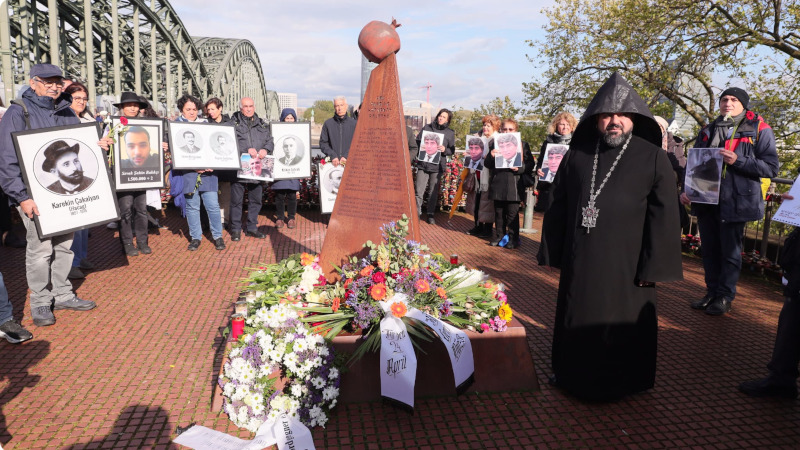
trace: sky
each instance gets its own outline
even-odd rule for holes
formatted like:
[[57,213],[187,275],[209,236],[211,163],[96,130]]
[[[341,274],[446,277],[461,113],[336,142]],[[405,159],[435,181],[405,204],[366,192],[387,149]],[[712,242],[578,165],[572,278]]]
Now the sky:
[[542,39],[545,18],[541,8],[553,5],[553,0],[507,0],[501,3],[472,0],[443,1],[431,0],[378,1],[350,0],[316,0],[292,2],[240,1],[229,3],[207,0],[170,0],[191,36],[248,39],[258,51],[268,89],[298,95],[298,107],[309,107],[315,100],[344,95],[352,105],[360,101],[361,87],[361,54],[356,42],[362,27],[374,19],[390,23],[393,17],[402,25],[398,30],[402,48],[397,56],[403,102],[426,100],[426,85],[430,83],[430,103],[435,107],[458,107],[473,109],[496,98],[508,96],[518,104],[523,100],[522,84],[542,72],[525,57],[534,50],[524,41]]

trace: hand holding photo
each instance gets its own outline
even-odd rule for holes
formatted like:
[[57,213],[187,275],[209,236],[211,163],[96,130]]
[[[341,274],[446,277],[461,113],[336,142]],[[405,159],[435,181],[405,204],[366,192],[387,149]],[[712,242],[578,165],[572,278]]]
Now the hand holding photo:
[[418,161],[433,164],[439,164],[441,156],[442,143],[444,139],[444,134],[425,130],[420,140],[420,151],[417,158]]
[[497,169],[506,168],[522,167],[522,154],[521,135],[518,131],[511,133],[500,133],[495,136],[495,166]]
[[[165,184],[164,167],[164,153],[162,142],[164,123],[161,119],[136,119],[127,119],[127,125],[117,130],[115,134],[114,159],[114,174],[117,191],[163,188]],[[111,123],[116,123],[124,118],[114,117]]]
[[553,181],[559,166],[569,148],[568,145],[548,143],[544,154],[542,171],[544,175],[540,177],[540,180],[546,182],[551,182]]
[[311,134],[310,123],[304,122],[279,122],[270,124],[274,145],[273,153],[275,166],[273,176],[275,180],[307,178],[311,176]]
[[464,168],[473,169],[479,171],[483,170],[483,160],[488,151],[487,140],[485,137],[472,136],[468,136],[466,140],[466,156],[464,162]]
[[688,150],[684,190],[687,196],[693,203],[718,204],[723,160],[720,152],[721,148],[693,148]]

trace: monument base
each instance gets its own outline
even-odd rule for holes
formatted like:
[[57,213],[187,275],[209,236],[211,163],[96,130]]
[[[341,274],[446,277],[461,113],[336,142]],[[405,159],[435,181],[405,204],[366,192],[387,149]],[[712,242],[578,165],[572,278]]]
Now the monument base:
[[[529,350],[524,327],[515,317],[504,332],[493,332],[479,333],[466,331],[472,346],[475,367],[474,382],[465,392],[500,392],[540,390],[534,364]],[[416,352],[418,362],[415,389],[415,398],[456,395],[453,373],[446,347],[437,339],[431,342],[422,342],[421,349]],[[339,402],[365,402],[381,400],[379,356],[378,352],[367,353],[342,375]],[[359,334],[334,337],[333,346],[336,351],[353,353],[358,346]],[[211,410],[218,412],[222,410],[223,399],[219,385],[215,383]],[[220,377],[231,345],[229,341],[220,370]]]

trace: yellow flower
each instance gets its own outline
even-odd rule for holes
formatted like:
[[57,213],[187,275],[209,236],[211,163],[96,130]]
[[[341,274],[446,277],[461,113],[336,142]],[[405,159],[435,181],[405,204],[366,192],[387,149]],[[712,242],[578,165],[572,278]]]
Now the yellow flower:
[[314,262],[315,256],[311,254],[307,253],[302,253],[301,256],[301,265],[306,266],[311,264]]
[[512,310],[508,304],[506,303],[501,306],[498,311],[498,315],[501,319],[507,321],[505,322],[510,322],[512,319],[513,313],[512,315]]
[[310,303],[319,303],[320,301],[320,295],[315,292],[312,291],[306,295],[306,301]]

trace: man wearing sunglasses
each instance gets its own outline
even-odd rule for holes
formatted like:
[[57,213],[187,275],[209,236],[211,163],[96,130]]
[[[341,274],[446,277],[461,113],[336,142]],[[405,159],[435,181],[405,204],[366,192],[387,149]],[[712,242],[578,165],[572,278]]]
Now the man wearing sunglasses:
[[47,326],[56,323],[52,310],[68,309],[83,311],[95,308],[95,302],[80,299],[73,293],[71,283],[67,278],[72,265],[73,254],[70,249],[73,238],[73,232],[44,239],[39,238],[33,219],[39,212],[24,183],[11,135],[12,132],[77,124],[81,122],[70,108],[71,102],[68,97],[62,97],[64,78],[60,68],[50,64],[36,64],[30,70],[29,89],[21,95],[25,109],[18,104],[10,105],[0,124],[0,187],[9,196],[11,204],[17,207],[27,231],[26,266],[27,283],[30,290],[31,313],[35,326]]

